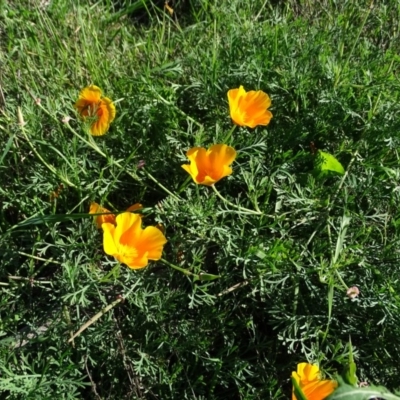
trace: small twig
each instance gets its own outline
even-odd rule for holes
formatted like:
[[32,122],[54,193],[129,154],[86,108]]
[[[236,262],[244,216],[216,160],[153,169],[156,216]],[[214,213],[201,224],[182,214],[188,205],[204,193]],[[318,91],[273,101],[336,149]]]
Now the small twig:
[[90,326],[94,323],[105,314],[121,302],[125,300],[136,287],[134,284],[126,294],[125,297],[120,297],[110,304],[103,309],[94,316],[87,321],[84,325],[82,325],[80,329],[68,339],[67,343],[70,343],[78,336]]
[[131,386],[131,392],[135,392],[138,399],[142,399],[143,395],[141,389],[139,378],[133,369],[128,357],[127,357],[123,339],[117,318],[116,319],[114,315],[114,320],[117,327],[117,331],[116,336],[118,340],[123,362],[124,367],[127,373]]
[[224,290],[221,292],[217,294],[217,297],[224,295],[233,291],[249,284],[249,280],[246,280],[244,281],[234,285],[233,286],[229,288]]
[[125,299],[121,297],[116,300],[107,306],[90,319],[83,325],[82,325],[80,329],[70,337],[67,343],[70,343],[78,336],[90,326],[94,323],[105,314],[118,304],[124,300]]
[[98,393],[96,388],[96,384],[93,380],[88,368],[87,361],[88,357],[86,354],[85,359],[85,368],[88,376],[90,380],[92,386],[92,390],[97,399],[101,400],[102,399],[100,395]]
[[46,259],[41,257],[35,256],[31,254],[20,251],[18,251],[18,254],[26,256],[34,259],[40,261],[44,261],[48,263],[52,262],[52,263],[61,265],[62,263],[53,259],[54,258]]

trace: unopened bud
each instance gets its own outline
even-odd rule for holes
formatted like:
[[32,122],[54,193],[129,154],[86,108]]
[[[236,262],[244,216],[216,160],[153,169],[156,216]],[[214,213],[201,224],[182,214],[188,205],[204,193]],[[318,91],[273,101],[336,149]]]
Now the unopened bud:
[[18,106],[17,112],[18,120],[18,124],[22,127],[26,125],[26,122],[24,120],[21,108],[19,107]]

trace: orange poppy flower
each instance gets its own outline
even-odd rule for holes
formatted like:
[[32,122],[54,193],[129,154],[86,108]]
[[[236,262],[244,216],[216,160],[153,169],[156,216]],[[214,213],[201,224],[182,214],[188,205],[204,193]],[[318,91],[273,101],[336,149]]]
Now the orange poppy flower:
[[[308,400],[322,400],[329,396],[337,387],[337,382],[332,380],[321,380],[321,376],[320,371],[318,366],[314,364],[300,363],[297,367],[297,372],[293,371],[291,376],[295,379],[303,393]],[[298,400],[293,392],[292,396],[292,400]]]
[[111,123],[114,119],[116,114],[115,104],[107,97],[102,97],[102,92],[100,88],[94,85],[91,85],[81,90],[79,97],[74,106],[80,115],[84,120],[89,117],[93,119],[91,123],[89,131],[94,136],[100,136],[105,134],[108,130]]
[[227,95],[230,109],[230,115],[234,123],[240,126],[246,126],[253,128],[259,125],[268,125],[272,117],[272,113],[267,109],[270,107],[271,103],[270,97],[262,91],[252,91],[246,92],[242,85],[237,89],[233,89],[229,90]]
[[120,213],[116,218],[116,226],[111,223],[104,223],[102,226],[104,234],[103,239],[103,245],[105,253],[114,257],[122,263],[133,269],[145,268],[150,260],[158,260],[161,258],[164,245],[167,241],[164,235],[157,227],[151,226],[142,229],[141,225],[142,219],[139,215],[128,212]]
[[[111,214],[98,215],[94,217],[95,223],[98,229],[100,229],[101,228],[103,223],[110,223],[115,225],[116,223],[115,218],[116,220],[116,216],[113,214],[107,209],[99,205],[98,203],[92,202],[90,206],[89,214],[105,213],[109,213]],[[142,204],[137,203],[127,208],[129,209],[125,210],[130,212],[138,210],[143,208]]]
[[224,177],[229,175],[233,172],[230,166],[236,158],[236,151],[231,147],[224,144],[217,144],[212,146],[207,150],[201,147],[194,147],[187,152],[187,156],[190,161],[190,165],[182,165],[182,168],[190,174],[195,183],[210,186],[212,185]]

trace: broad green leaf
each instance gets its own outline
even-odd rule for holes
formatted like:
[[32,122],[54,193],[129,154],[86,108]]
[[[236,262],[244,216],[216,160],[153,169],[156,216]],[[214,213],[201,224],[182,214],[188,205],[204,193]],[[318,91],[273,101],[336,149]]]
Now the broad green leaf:
[[315,158],[314,165],[314,173],[319,177],[327,176],[331,173],[341,175],[345,174],[345,171],[341,163],[332,155],[328,153],[318,150]]
[[362,388],[358,388],[347,384],[339,377],[338,379],[339,383],[339,387],[325,400],[370,400],[375,398],[379,398],[381,400],[400,400],[400,397],[397,396],[389,392],[383,387],[370,386]]

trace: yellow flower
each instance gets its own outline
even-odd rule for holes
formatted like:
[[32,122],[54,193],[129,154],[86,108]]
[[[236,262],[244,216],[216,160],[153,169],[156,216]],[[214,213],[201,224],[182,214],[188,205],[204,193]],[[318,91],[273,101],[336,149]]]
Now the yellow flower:
[[253,128],[259,125],[268,125],[272,117],[272,113],[266,109],[271,106],[271,101],[268,95],[262,91],[252,91],[246,92],[242,86],[238,89],[232,89],[228,91],[228,99],[230,111],[230,115],[234,123],[240,126],[246,126]]
[[195,147],[186,152],[190,162],[190,165],[182,165],[182,168],[186,170],[192,177],[195,183],[210,186],[212,185],[224,177],[229,175],[233,172],[230,166],[236,158],[236,151],[231,147],[224,144],[217,144],[212,146],[207,150],[201,147]]
[[[332,380],[321,380],[320,371],[318,366],[316,365],[305,363],[300,363],[297,367],[297,372],[293,371],[292,376],[296,381],[307,399],[308,400],[322,400],[329,396],[333,392],[337,386],[337,382]],[[297,400],[293,392],[292,396],[292,400]]]
[[[100,206],[98,203],[92,202],[90,206],[89,214],[104,213],[109,213],[111,214],[99,215],[95,216],[94,219],[98,229],[100,229],[101,228],[103,223],[110,223],[114,225],[116,224],[116,216],[109,211],[109,210],[105,208]],[[142,204],[136,203],[128,208],[126,211],[135,211],[143,208]]]
[[114,119],[116,114],[115,104],[107,97],[102,97],[102,92],[100,88],[94,85],[91,85],[81,90],[79,97],[74,106],[82,118],[85,119],[89,117],[93,118],[90,128],[90,133],[95,136],[100,136],[105,134],[108,130],[111,123]]
[[160,260],[164,245],[167,241],[164,235],[157,227],[151,226],[142,229],[141,225],[142,219],[139,215],[128,212],[120,213],[116,218],[116,226],[111,223],[103,223],[102,227],[104,232],[103,243],[105,253],[113,256],[122,263],[133,269],[145,268],[150,260]]

